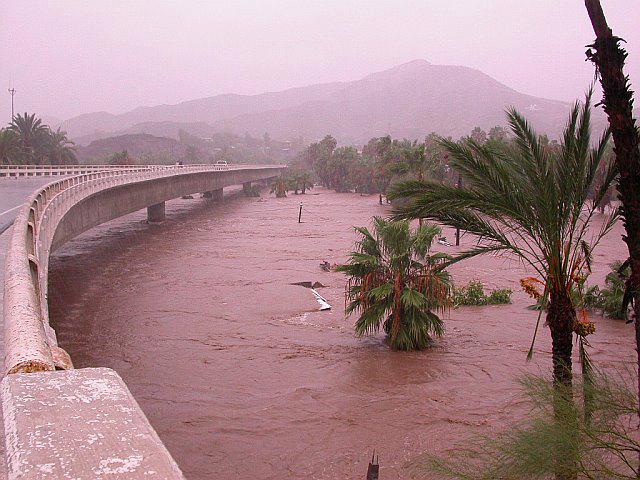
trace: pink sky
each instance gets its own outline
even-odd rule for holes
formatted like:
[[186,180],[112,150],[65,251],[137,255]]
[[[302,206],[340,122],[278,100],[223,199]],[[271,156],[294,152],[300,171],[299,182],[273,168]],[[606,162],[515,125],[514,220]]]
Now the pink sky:
[[[455,64],[477,68],[521,92],[568,101],[581,96],[593,77],[593,67],[584,61],[584,46],[594,38],[582,0],[461,0],[446,3],[439,0],[406,1],[290,0],[218,1],[100,0],[5,1],[0,18],[0,77],[1,91],[0,118],[9,120],[11,99],[6,89],[12,84],[16,89],[16,110],[63,118],[103,109],[116,114],[143,105],[171,103],[229,92],[251,94],[331,81],[352,80],[420,57],[436,64]],[[627,40],[630,53],[627,71],[636,87],[640,82],[640,0],[601,0],[613,31]]]

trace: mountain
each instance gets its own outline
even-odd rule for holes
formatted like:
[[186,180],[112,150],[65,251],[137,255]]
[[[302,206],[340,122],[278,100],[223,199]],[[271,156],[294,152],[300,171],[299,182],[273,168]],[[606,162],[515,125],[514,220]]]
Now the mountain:
[[[114,115],[104,112],[82,115],[62,123],[72,138],[78,139],[85,135],[92,139],[120,133],[154,133],[176,137],[179,129],[201,136],[215,132],[246,133],[259,138],[266,132],[274,139],[286,140],[296,138],[316,139],[332,133],[340,143],[362,144],[372,137],[390,134],[395,137],[420,138],[431,132],[456,138],[469,133],[476,125],[486,130],[493,126],[506,124],[504,110],[511,105],[523,112],[539,132],[556,139],[563,128],[570,107],[570,103],[535,97],[518,92],[475,69],[459,66],[433,65],[424,60],[416,60],[387,70],[371,74],[357,81],[322,84],[251,96],[227,94],[170,105],[138,108],[120,115]],[[604,126],[604,116],[595,114],[596,125]]]
[[118,115],[114,115],[107,112],[100,112],[81,115],[63,122],[63,127],[68,133],[70,137],[75,139],[85,136],[92,136],[102,138],[114,133],[122,133],[124,129],[135,127],[131,133],[144,133],[138,128],[140,124],[167,122],[178,124],[178,128],[182,128],[181,124],[191,124],[201,122],[212,123],[221,119],[260,113],[266,111],[296,106],[308,102],[316,101],[343,87],[344,83],[328,83],[257,95],[248,95],[226,94],[184,102],[174,105],[163,105],[152,107],[139,107],[131,111]]

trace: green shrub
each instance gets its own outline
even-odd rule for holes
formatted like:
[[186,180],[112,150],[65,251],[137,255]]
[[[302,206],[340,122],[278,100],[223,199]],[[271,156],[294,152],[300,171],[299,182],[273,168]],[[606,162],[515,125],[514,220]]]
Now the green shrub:
[[584,306],[588,309],[593,310],[602,308],[602,301],[601,292],[598,286],[596,285],[587,288],[584,294]]
[[601,307],[605,315],[611,318],[627,320],[628,316],[628,306],[623,305],[624,292],[626,287],[625,284],[626,280],[630,274],[629,266],[620,273],[618,272],[622,265],[619,261],[611,265],[612,271],[605,277],[605,287],[600,292],[600,299]]
[[473,306],[492,305],[507,304],[511,303],[511,297],[512,291],[509,289],[500,289],[491,291],[487,296],[484,291],[484,284],[479,281],[470,281],[466,286],[458,288],[454,288],[454,306]]
[[488,302],[490,305],[509,304],[511,303],[511,299],[512,289],[498,289],[491,292],[488,297]]
[[601,290],[597,285],[589,287],[584,294],[584,306],[589,309],[594,310],[601,310],[603,314],[610,318],[628,320],[628,306],[623,305],[624,292],[626,287],[625,283],[630,273],[629,266],[621,271],[622,262],[617,261],[610,265],[611,271],[605,278],[605,285]]

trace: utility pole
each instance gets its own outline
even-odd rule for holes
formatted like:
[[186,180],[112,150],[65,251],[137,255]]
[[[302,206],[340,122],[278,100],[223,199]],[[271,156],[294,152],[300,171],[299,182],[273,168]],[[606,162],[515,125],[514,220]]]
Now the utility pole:
[[14,96],[16,92],[15,88],[12,87],[8,89],[8,90],[11,96],[11,121],[13,121],[14,117]]

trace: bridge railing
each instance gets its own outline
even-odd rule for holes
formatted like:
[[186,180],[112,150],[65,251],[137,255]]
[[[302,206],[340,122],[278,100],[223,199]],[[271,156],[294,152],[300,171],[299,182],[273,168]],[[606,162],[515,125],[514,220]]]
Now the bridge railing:
[[[105,171],[125,171],[134,172],[143,170],[156,170],[195,167],[196,166],[205,166],[205,164],[199,165],[192,164],[190,165],[0,165],[0,178],[5,177],[13,178],[24,177],[51,176],[60,176],[75,175]],[[206,164],[216,170],[223,170],[231,167],[235,168],[241,165],[215,165]]]
[[21,208],[15,220],[6,258],[4,308],[5,330],[5,371],[9,373],[43,371],[72,367],[71,358],[58,346],[55,333],[49,324],[47,295],[48,291],[48,263],[55,232],[60,221],[73,205],[98,191],[115,186],[176,175],[204,172],[261,168],[268,166],[254,165],[208,165],[162,165],[128,166],[123,169],[114,168],[69,177],[52,182],[36,191]]

